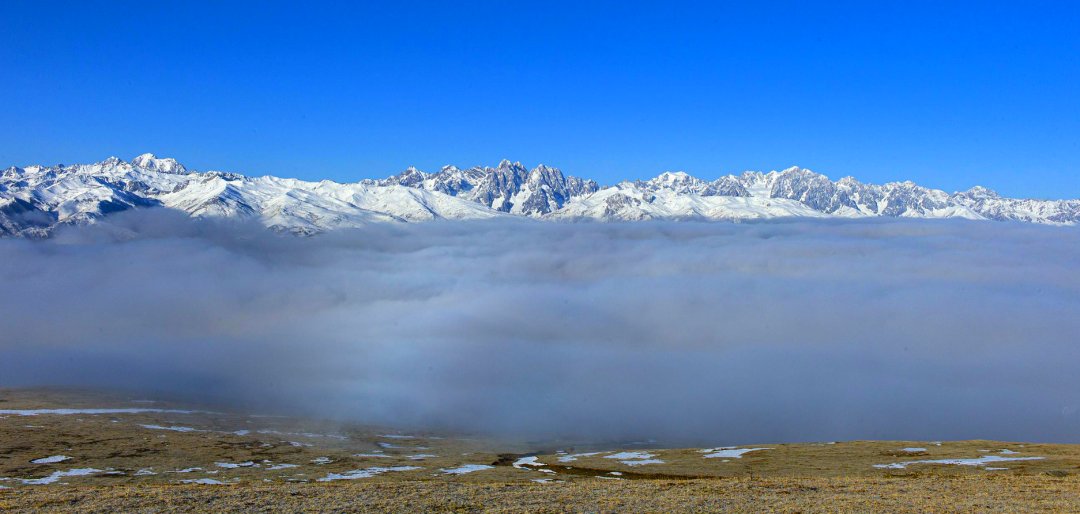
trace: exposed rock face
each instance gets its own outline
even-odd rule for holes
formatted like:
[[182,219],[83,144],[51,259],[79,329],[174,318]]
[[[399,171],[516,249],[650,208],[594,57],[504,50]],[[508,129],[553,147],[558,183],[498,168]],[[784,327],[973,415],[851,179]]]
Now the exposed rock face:
[[496,168],[476,167],[464,171],[452,166],[443,167],[438,173],[427,174],[411,167],[400,174],[381,180],[369,182],[378,185],[388,185],[395,184],[435,191],[476,202],[501,212],[531,216],[541,216],[559,209],[572,197],[583,196],[597,191],[599,187],[595,181],[564,176],[559,169],[548,167],[542,164],[530,171],[519,163],[503,160]]

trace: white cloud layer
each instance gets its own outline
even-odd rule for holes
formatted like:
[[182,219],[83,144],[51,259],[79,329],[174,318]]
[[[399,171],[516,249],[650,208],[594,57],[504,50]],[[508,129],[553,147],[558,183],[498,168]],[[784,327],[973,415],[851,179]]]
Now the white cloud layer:
[[845,439],[936,439],[977,438],[1080,442],[1080,230],[1005,223],[889,220],[855,221],[794,221],[748,224],[706,223],[561,224],[514,221],[388,225],[309,238],[274,235],[257,226],[190,221],[160,210],[114,215],[106,225],[68,230],[50,241],[0,240],[0,386],[67,385],[130,388],[231,403],[240,406],[403,426],[462,429],[525,436],[569,436],[593,439],[654,438],[671,443],[706,444]]

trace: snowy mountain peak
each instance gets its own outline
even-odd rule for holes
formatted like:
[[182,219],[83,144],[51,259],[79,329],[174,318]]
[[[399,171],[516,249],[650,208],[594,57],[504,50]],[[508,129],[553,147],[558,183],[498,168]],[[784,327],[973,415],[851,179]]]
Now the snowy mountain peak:
[[1001,195],[995,191],[982,186],[975,186],[961,193],[959,193],[972,198],[1001,198]]
[[176,174],[187,174],[187,169],[173,158],[157,158],[153,153],[144,153],[132,159],[131,164],[144,169],[163,173]]
[[415,167],[411,166],[397,176],[401,179],[397,182],[402,185],[413,187],[417,184],[421,183],[428,178],[427,174],[419,170]]
[[530,171],[519,162],[503,159],[496,168],[478,167],[461,170],[454,166],[444,166],[438,173],[430,174],[408,171],[380,180],[369,182],[374,185],[403,185],[441,193],[475,202],[500,212],[530,216],[541,216],[561,208],[570,198],[594,192],[600,188],[594,181],[565,176],[556,168],[540,165]]
[[670,184],[686,183],[692,180],[696,180],[684,171],[665,171],[653,179],[650,180],[657,183]]
[[250,177],[234,173],[190,171],[173,159],[144,154],[127,163],[113,156],[97,164],[12,167],[0,171],[0,235],[48,236],[57,226],[92,223],[115,212],[145,207],[168,207],[195,217],[214,216],[258,219],[272,229],[304,234],[387,221],[409,222],[443,219],[472,219],[515,215],[542,219],[581,218],[608,220],[677,219],[734,220],[779,217],[898,217],[987,219],[1070,225],[1080,222],[1080,200],[1038,200],[1005,198],[982,186],[951,194],[907,181],[878,185],[863,183],[849,176],[833,182],[827,176],[797,167],[767,172],[749,171],[708,181],[681,171],[667,171],[648,181],[624,181],[603,189],[594,181],[566,175],[559,169],[540,164],[528,171],[521,163],[502,160],[496,168],[445,166],[433,174],[412,167],[385,179],[367,179],[347,185],[330,181],[312,182],[268,176]]
[[498,165],[497,169],[502,170],[516,170],[525,171],[525,167],[519,161],[513,162],[507,159],[502,159]]
[[736,178],[728,176],[710,182],[694,177],[683,171],[668,172],[662,173],[651,180],[634,182],[633,185],[646,191],[655,192],[662,190],[669,190],[679,194],[693,194],[703,196],[731,196],[740,197],[751,196],[744,186]]

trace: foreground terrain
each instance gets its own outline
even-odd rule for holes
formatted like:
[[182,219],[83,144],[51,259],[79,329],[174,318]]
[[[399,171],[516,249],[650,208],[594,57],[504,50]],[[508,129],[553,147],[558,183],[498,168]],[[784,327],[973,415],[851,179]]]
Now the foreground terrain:
[[139,510],[514,511],[668,511],[672,510],[889,511],[1080,511],[1080,446],[982,441],[867,441],[776,444],[676,449],[631,442],[591,446],[569,441],[501,441],[458,434],[405,433],[383,428],[230,413],[121,396],[34,390],[0,390],[0,509],[100,511]]

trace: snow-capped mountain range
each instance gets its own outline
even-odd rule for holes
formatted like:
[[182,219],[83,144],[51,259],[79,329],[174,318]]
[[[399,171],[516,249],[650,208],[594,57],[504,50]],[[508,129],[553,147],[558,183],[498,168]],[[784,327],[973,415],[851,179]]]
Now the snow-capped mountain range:
[[330,181],[312,182],[268,176],[252,177],[230,172],[189,170],[173,159],[144,154],[127,162],[114,157],[95,164],[13,167],[0,171],[0,235],[44,237],[60,225],[91,223],[114,212],[155,206],[181,210],[194,217],[213,216],[254,218],[272,229],[307,234],[374,223],[519,217],[553,220],[593,219],[611,220],[686,219],[737,220],[782,217],[868,217],[963,218],[1073,225],[1080,221],[1080,200],[1038,200],[1005,198],[981,186],[953,194],[908,182],[868,185],[848,176],[835,182],[823,175],[796,167],[766,173],[752,171],[708,181],[680,172],[667,172],[647,181],[622,182],[605,188],[593,181],[565,175],[558,169],[540,165],[533,169],[503,160],[498,166],[461,169],[449,165],[432,174],[411,168],[389,178],[344,184]]

